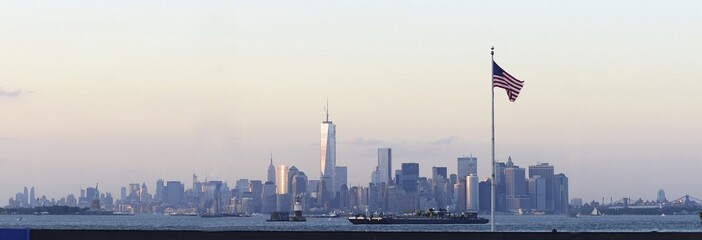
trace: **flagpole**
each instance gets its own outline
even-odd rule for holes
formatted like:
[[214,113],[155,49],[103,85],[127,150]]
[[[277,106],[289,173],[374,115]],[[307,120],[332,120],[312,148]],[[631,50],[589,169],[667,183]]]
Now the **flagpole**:
[[495,135],[494,112],[494,76],[493,78],[494,70],[494,47],[491,47],[491,79],[492,103],[492,168],[491,191],[491,231],[495,233],[495,183],[496,185],[495,178],[496,174],[495,165],[496,165],[495,160]]

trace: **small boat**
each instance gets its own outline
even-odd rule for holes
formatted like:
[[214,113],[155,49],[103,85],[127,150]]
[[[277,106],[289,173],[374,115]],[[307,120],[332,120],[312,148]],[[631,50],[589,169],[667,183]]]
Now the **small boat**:
[[575,218],[579,218],[581,217],[581,213],[578,211],[579,212],[572,211],[570,212],[568,212],[568,216],[571,217]]
[[320,214],[312,215],[308,215],[305,217],[312,218],[336,218],[341,217],[336,213],[332,212],[328,214]]
[[171,212],[172,213],[168,213],[164,215],[171,216],[199,216],[198,213],[194,212],[185,213]]
[[590,215],[595,216],[599,216],[604,215],[596,208],[594,208],[592,212],[591,211]]

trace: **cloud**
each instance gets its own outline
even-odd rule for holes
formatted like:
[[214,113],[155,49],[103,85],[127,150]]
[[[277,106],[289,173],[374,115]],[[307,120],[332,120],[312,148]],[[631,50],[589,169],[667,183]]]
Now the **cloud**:
[[456,136],[449,136],[451,137],[442,138],[431,142],[431,144],[437,144],[446,145],[451,144],[460,138]]
[[0,88],[0,97],[7,97],[14,98],[19,97],[23,95],[28,94],[29,92],[18,89],[11,91],[10,91]]
[[370,139],[365,139],[361,137],[358,137],[350,141],[345,141],[341,143],[343,143],[351,145],[375,145],[383,143],[383,141]]

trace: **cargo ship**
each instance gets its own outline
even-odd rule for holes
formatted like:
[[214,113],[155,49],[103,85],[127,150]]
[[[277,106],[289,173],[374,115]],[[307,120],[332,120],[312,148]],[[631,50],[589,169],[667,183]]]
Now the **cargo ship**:
[[376,216],[357,215],[347,218],[353,224],[485,224],[490,221],[487,219],[478,217],[476,212],[467,212],[459,214],[454,214],[442,209],[435,211],[431,209],[427,212],[422,212],[412,215],[386,216],[382,213]]

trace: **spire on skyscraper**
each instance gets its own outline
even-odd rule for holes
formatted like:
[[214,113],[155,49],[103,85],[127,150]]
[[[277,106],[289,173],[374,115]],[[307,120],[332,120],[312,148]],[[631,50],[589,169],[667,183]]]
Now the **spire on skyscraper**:
[[507,164],[506,162],[507,167],[512,167],[514,166],[513,162],[511,158],[511,156],[509,156],[508,159]]
[[271,181],[271,182],[275,183],[275,177],[276,179],[275,172],[275,167],[272,162],[273,161],[272,152],[271,150],[270,157],[270,163],[268,167],[267,180],[267,181]]
[[326,121],[325,119],[324,123],[328,123],[330,122],[329,119],[329,107],[328,98],[327,98],[325,107],[324,108],[326,117]]

